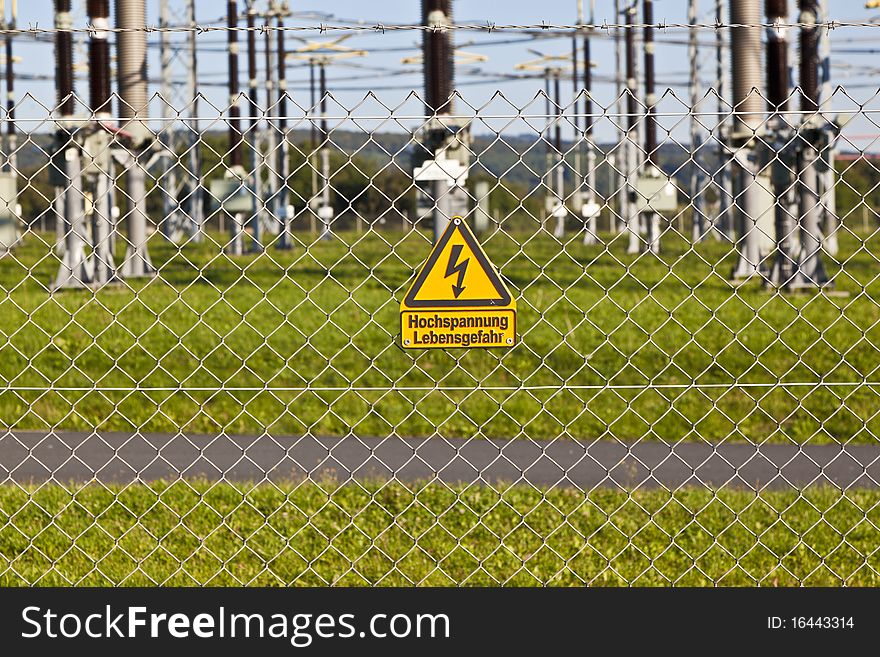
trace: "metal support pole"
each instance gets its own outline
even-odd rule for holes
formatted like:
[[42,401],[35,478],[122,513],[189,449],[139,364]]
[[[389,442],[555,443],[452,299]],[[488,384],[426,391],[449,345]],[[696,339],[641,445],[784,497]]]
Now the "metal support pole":
[[628,243],[627,254],[639,254],[641,241],[639,233],[639,213],[636,201],[636,178],[638,174],[637,136],[637,127],[638,123],[636,97],[638,84],[636,76],[634,23],[635,24],[636,7],[634,3],[626,9],[626,103],[627,127],[625,147],[626,151],[626,164],[625,168],[626,184],[626,193],[628,197],[627,212],[625,216],[626,228],[628,235]]
[[172,242],[178,242],[181,237],[178,201],[177,162],[177,131],[173,128],[175,110],[172,106],[172,55],[169,43],[170,34],[167,30],[170,24],[169,9],[169,0],[160,0],[159,9],[160,32],[159,36],[161,75],[162,112],[164,128],[162,132],[162,138],[164,142],[163,167],[160,184],[163,190],[163,217],[160,225],[163,235]]
[[65,288],[80,288],[90,285],[93,279],[93,267],[86,255],[87,239],[80,148],[71,142],[64,152],[66,184],[63,196],[64,207],[63,212],[69,227],[65,236],[65,251],[58,274],[51,286],[52,291]]
[[[238,37],[238,9],[236,0],[227,0],[227,29],[229,92],[228,161],[229,166],[226,172],[226,178],[244,185],[245,176],[243,167],[242,140],[239,100],[240,91],[239,84]],[[244,251],[243,237],[244,227],[243,219],[240,214],[236,214],[229,223],[230,234],[227,252],[232,255],[242,255]]]
[[[661,172],[655,163],[657,155],[658,145],[657,133],[655,79],[655,57],[653,0],[643,0],[644,44],[646,120],[645,124],[645,175],[652,177],[661,177]],[[649,207],[645,214],[644,223],[647,231],[646,240],[647,251],[655,254],[660,252],[660,218],[657,212],[650,208],[650,200]]]
[[[583,30],[579,30],[572,37],[572,102],[571,106],[572,116],[571,121],[573,129],[573,153],[574,157],[573,168],[574,189],[571,199],[572,210],[576,215],[580,216],[582,204],[583,170],[581,157],[583,134],[580,128],[581,120],[579,115],[580,103],[580,91],[578,44],[578,36]],[[577,0],[577,24],[582,25],[584,20],[583,9],[583,0]],[[588,54],[585,50],[584,60],[585,72],[584,80],[589,66]]]
[[322,58],[319,65],[320,87],[320,130],[321,144],[320,148],[321,170],[321,200],[322,206],[319,211],[323,226],[321,239],[331,239],[332,235],[331,225],[333,209],[330,200],[330,181],[328,141],[329,137],[326,110],[327,90],[326,83],[325,62]]
[[146,171],[135,155],[128,164],[127,178],[128,182],[128,194],[131,198],[128,220],[128,236],[129,246],[121,272],[124,277],[128,278],[149,276],[155,274],[147,249],[146,180]]
[[[598,207],[596,203],[597,195],[597,163],[594,135],[594,120],[592,116],[594,110],[592,92],[592,73],[591,36],[588,31],[583,37],[583,48],[585,105],[584,132],[586,140],[586,205],[582,203],[580,209],[583,214],[585,206],[589,214],[585,219],[585,229],[584,244],[594,244],[598,242]],[[591,26],[595,24],[595,0],[591,0],[589,21]]]
[[227,249],[227,253],[231,255],[242,255],[244,252],[244,216],[240,213],[231,214],[221,209],[220,217],[227,217],[229,222],[230,240]]
[[[725,141],[727,137],[726,132],[726,118],[729,112],[729,108],[724,100],[727,87],[727,70],[724,57],[725,42],[723,29],[719,28],[715,30],[716,42],[716,89],[717,111],[717,129],[716,134],[718,158],[718,168],[713,177],[716,187],[719,202],[717,221],[721,234],[732,242],[735,238],[735,230],[731,210],[733,198],[731,169],[732,161],[728,153]],[[716,0],[716,22],[719,26],[724,24],[725,8],[724,0]]]
[[545,145],[545,165],[542,173],[541,184],[544,188],[546,221],[548,222],[553,215],[556,204],[553,191],[553,182],[552,178],[553,164],[553,148],[551,134],[552,116],[551,99],[552,95],[551,86],[551,76],[549,68],[544,70],[545,96],[545,124],[542,135],[541,135]]
[[316,91],[315,63],[314,59],[310,59],[309,64],[310,86],[310,107],[309,111],[310,121],[310,144],[308,157],[311,180],[311,193],[308,204],[310,224],[310,232],[313,236],[317,231],[317,226],[315,206],[318,206],[318,183],[317,142],[317,126],[314,117],[317,102]]
[[[820,173],[820,188],[824,218],[822,223],[824,236],[823,249],[831,256],[836,256],[839,250],[839,235],[841,222],[836,205],[836,187],[837,175],[835,165],[835,151],[834,140],[830,140],[821,157],[823,167]],[[830,30],[823,26],[819,31],[820,81],[820,104],[822,120],[827,123],[832,101],[831,64],[831,49]],[[829,5],[828,0],[819,0],[819,21],[826,25],[830,22]]]
[[[265,65],[266,73],[265,80],[267,100],[266,109],[266,154],[265,158],[266,176],[265,205],[266,209],[264,230],[274,235],[279,234],[280,222],[280,214],[278,206],[278,193],[279,181],[276,169],[278,142],[278,130],[273,116],[277,116],[278,108],[278,101],[276,76],[277,72],[275,57],[275,35],[267,28],[265,35]],[[271,10],[266,19],[266,26],[271,27]]]
[[251,228],[251,237],[250,250],[254,252],[260,251],[262,247],[261,232],[262,218],[265,212],[264,201],[262,190],[263,184],[261,173],[261,167],[262,155],[260,151],[259,126],[259,104],[255,21],[256,17],[255,0],[248,0],[247,7],[247,42],[249,117],[247,136],[247,142],[250,155],[250,169],[249,174],[252,187],[252,210],[248,222]]
[[[599,229],[598,225],[599,211],[596,202],[596,146],[593,135],[593,72],[592,51],[590,47],[590,32],[585,32],[583,36],[584,62],[584,135],[586,143],[586,174],[578,167],[577,175],[578,187],[577,192],[578,202],[575,209],[584,218],[584,244],[596,244],[599,240]],[[596,5],[595,0],[590,0],[590,25],[596,25]],[[586,199],[580,187],[586,182]],[[609,187],[609,200],[613,195],[613,191]],[[609,155],[610,162],[614,155]],[[614,221],[612,217],[612,233]]]
[[554,112],[555,116],[554,135],[555,165],[555,200],[554,213],[556,217],[556,227],[553,235],[559,239],[564,238],[565,226],[565,220],[567,216],[567,210],[565,203],[564,170],[565,162],[562,141],[562,112],[560,88],[560,80],[561,72],[557,70],[554,74],[554,101],[555,107]]
[[[621,154],[607,158],[613,169],[613,185],[614,195],[617,199],[616,217],[613,211],[609,223],[610,232],[615,233],[624,222],[628,221],[629,211],[629,196],[626,186],[625,168],[628,164],[627,152],[627,131],[624,120],[625,102],[626,76],[624,71],[625,49],[625,42],[621,35],[621,31],[618,27],[614,32],[615,54],[615,77],[616,109],[618,128],[618,138],[622,148]],[[615,22],[619,22],[621,18],[620,0],[614,0]]]
[[698,20],[698,0],[689,0],[688,9],[689,29],[690,89],[691,114],[690,119],[690,141],[692,154],[691,171],[689,183],[689,194],[692,213],[692,241],[696,243],[706,238],[708,223],[704,210],[703,197],[705,182],[701,164],[701,151],[703,142],[700,128],[698,110],[700,89],[699,84],[699,59],[698,38],[696,25]]
[[[442,180],[435,180],[432,184],[435,205],[434,222],[436,234],[438,226],[445,230],[452,218],[452,186],[448,181]],[[436,243],[440,236],[435,236],[434,243]]]
[[17,173],[17,134],[15,118],[15,98],[14,85],[15,77],[13,53],[13,32],[16,28],[17,20],[17,0],[12,0],[12,12],[11,19],[6,24],[11,31],[6,35],[5,41],[6,63],[5,70],[7,98],[6,103],[6,115],[8,140],[7,147],[7,157],[5,170]]
[[227,0],[227,27],[229,90],[229,125],[228,129],[229,149],[229,164],[231,169],[236,170],[236,174],[243,166],[242,149],[241,116],[239,101],[240,90],[239,85],[238,17],[237,0]]
[[199,112],[198,71],[198,56],[197,58],[195,0],[188,0],[188,20],[190,27],[188,43],[189,49],[189,61],[187,85],[187,99],[190,103],[190,125],[188,149],[189,153],[189,174],[191,179],[192,189],[190,200],[190,223],[189,228],[194,242],[200,242],[204,239],[205,221],[203,195],[202,160],[200,138]]
[[277,50],[279,93],[278,112],[279,118],[278,123],[281,143],[281,147],[278,155],[278,171],[280,180],[278,204],[280,216],[282,221],[281,234],[278,246],[282,249],[288,249],[292,247],[291,237],[293,214],[293,208],[290,202],[290,149],[287,110],[286,51],[285,44],[284,19],[279,10],[277,22],[279,28],[277,38]]
[[53,195],[52,208],[55,220],[54,224],[56,237],[53,252],[58,256],[63,257],[65,252],[65,240],[66,234],[69,229],[68,224],[64,215],[64,196],[63,187],[56,185],[53,189]]
[[112,225],[110,194],[111,179],[108,172],[103,171],[98,174],[95,190],[93,244],[94,283],[99,286],[111,282],[115,277],[115,265],[111,248],[110,234]]

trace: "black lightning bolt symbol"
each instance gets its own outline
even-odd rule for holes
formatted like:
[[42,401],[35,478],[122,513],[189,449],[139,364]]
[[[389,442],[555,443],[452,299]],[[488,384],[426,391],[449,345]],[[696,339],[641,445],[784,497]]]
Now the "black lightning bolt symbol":
[[445,279],[457,273],[458,277],[456,283],[451,286],[456,299],[466,288],[462,285],[469,261],[469,258],[455,264],[461,255],[463,245],[453,245],[451,251],[449,260],[446,269]]

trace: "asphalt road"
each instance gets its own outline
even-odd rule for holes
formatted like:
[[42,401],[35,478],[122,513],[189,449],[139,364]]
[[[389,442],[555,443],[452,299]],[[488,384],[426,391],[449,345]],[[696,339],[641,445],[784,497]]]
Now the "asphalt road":
[[435,478],[451,484],[500,481],[538,486],[642,488],[693,486],[747,489],[832,485],[839,487],[878,487],[880,480],[880,446],[809,445],[805,446],[732,444],[711,445],[691,443],[668,446],[654,441],[628,445],[604,441],[552,441],[422,438],[319,438],[307,436],[226,436],[65,432],[52,433],[0,432],[0,482],[87,481],[92,479],[118,483],[185,477],[248,481],[301,479],[305,477],[396,479],[408,482]]

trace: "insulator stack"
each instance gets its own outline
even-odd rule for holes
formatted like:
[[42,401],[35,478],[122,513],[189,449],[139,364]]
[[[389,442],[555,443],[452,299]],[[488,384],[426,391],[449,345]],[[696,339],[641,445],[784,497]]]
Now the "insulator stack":
[[72,116],[74,112],[73,48],[71,6],[71,0],[56,0],[55,5],[56,85],[57,103],[61,116],[66,117]]
[[767,29],[767,56],[766,65],[768,100],[768,106],[771,111],[778,111],[787,109],[787,102],[789,93],[788,74],[788,44],[786,23],[788,22],[788,0],[766,0],[765,11],[767,22],[772,25]]
[[[124,119],[135,118],[146,119],[148,115],[146,13],[145,0],[116,0],[116,25],[119,30],[116,35],[117,49],[117,70],[119,97],[119,115]],[[130,131],[137,132],[139,137],[147,130],[143,123],[123,127]]]
[[635,78],[635,46],[634,29],[635,10],[631,8],[626,10],[626,28],[625,39],[626,61],[626,79],[627,93],[626,102],[627,124],[628,131],[634,130],[637,126],[638,120],[636,115],[637,109],[636,96],[637,86],[637,82]]
[[238,51],[238,13],[236,0],[229,0],[227,4],[227,28],[229,80],[229,144],[230,166],[235,167],[241,167],[243,162],[242,155],[242,138],[240,121],[239,92],[240,94]]
[[452,110],[450,97],[454,84],[454,56],[451,33],[447,28],[452,22],[452,0],[422,0],[422,20],[424,25],[428,27],[423,33],[423,59],[425,90],[426,95],[425,102],[429,114],[450,114]]
[[250,129],[254,130],[258,122],[257,118],[258,98],[257,63],[256,40],[255,20],[256,10],[252,2],[248,4],[247,17],[247,50],[248,79],[249,111],[250,118],[249,125]]
[[279,130],[284,135],[287,127],[287,103],[286,54],[284,23],[283,18],[279,15],[278,21],[277,50],[279,89],[278,111],[279,115]]
[[97,115],[109,115],[111,111],[110,101],[111,95],[109,30],[110,26],[109,21],[110,9],[109,0],[88,0],[88,12],[91,24],[94,29],[91,33],[88,50],[89,54],[89,74],[90,108]]
[[800,0],[800,16],[798,21],[801,25],[800,38],[800,83],[802,94],[801,107],[802,111],[811,112],[818,112],[819,94],[819,59],[817,19],[818,13],[817,0]]
[[644,0],[643,9],[644,33],[645,91],[645,101],[647,108],[647,114],[645,130],[645,147],[647,162],[653,162],[657,149],[657,126],[655,105],[657,101],[656,96],[656,86],[654,28],[653,0]]
[[762,56],[761,27],[762,21],[759,0],[736,0],[730,2],[731,65],[733,93],[733,103],[735,116],[734,131],[735,135],[745,137],[759,130],[764,118],[763,114],[765,102],[760,92],[762,77]]

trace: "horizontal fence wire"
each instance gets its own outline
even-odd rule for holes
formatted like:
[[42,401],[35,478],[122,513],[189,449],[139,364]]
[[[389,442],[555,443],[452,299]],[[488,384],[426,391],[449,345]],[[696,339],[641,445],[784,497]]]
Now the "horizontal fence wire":
[[[99,31],[112,34],[125,33],[173,33],[254,32],[262,34],[274,32],[303,32],[318,34],[331,32],[378,33],[409,31],[419,32],[474,31],[489,33],[499,31],[531,31],[547,33],[553,31],[565,33],[580,32],[600,32],[612,30],[642,30],[652,28],[662,31],[669,30],[697,30],[714,31],[741,28],[759,28],[764,29],[814,27],[827,30],[849,27],[860,28],[876,28],[880,25],[877,21],[852,19],[802,22],[788,20],[767,22],[698,22],[694,23],[667,21],[647,23],[641,22],[625,23],[609,21],[598,23],[557,23],[547,22],[508,24],[489,21],[472,23],[462,22],[439,25],[387,23],[354,24],[326,22],[302,25],[288,25],[280,26],[264,23],[251,27],[241,25],[234,27],[217,24],[160,25],[156,23],[142,27],[125,27],[103,26],[99,28],[92,25],[64,27],[65,32],[91,34]],[[60,30],[56,27],[40,27],[35,24],[24,27],[0,27],[0,35],[54,34]]]

